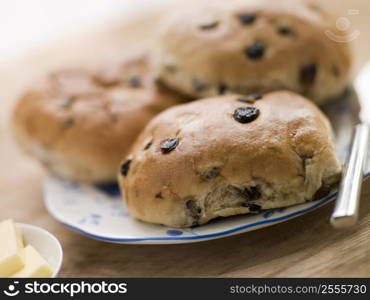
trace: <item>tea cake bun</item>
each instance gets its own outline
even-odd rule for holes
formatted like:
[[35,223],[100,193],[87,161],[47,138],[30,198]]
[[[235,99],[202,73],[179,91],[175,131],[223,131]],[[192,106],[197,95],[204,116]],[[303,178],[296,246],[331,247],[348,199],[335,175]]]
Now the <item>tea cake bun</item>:
[[43,83],[29,90],[19,99],[14,112],[14,132],[17,140],[23,149],[40,161],[54,174],[68,180],[88,182],[105,182],[116,181],[116,175],[122,155],[128,152],[129,148],[145,125],[158,113],[166,108],[183,101],[182,97],[164,87],[155,84],[151,70],[151,60],[146,54],[113,62],[98,70],[80,69],[70,69],[51,73]]
[[328,120],[315,105],[301,96],[289,91],[279,91],[262,95],[228,95],[205,99],[173,107],[161,113],[148,124],[135,143],[129,156],[122,162],[119,180],[129,212],[136,218],[148,222],[162,224],[174,227],[186,227],[205,223],[216,217],[258,212],[262,210],[293,205],[320,198],[327,194],[339,178],[341,167],[338,161],[331,138],[331,129]]
[[229,1],[208,1],[206,5],[199,4],[172,12],[162,24],[156,50],[155,76],[166,85],[183,93],[198,98],[228,93],[244,93],[264,92],[282,89],[287,89],[304,95],[320,104],[341,94],[349,82],[351,59],[349,48],[349,43],[345,42],[348,32],[337,28],[335,18],[316,5],[302,0],[231,0]]

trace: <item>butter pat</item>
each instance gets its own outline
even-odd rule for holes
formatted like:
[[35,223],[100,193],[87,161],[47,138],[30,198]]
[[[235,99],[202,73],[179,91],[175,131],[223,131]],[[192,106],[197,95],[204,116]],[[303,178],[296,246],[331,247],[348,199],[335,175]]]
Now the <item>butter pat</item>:
[[24,267],[24,261],[22,252],[23,246],[23,242],[21,232],[21,230],[15,226],[13,220],[5,220],[0,223],[0,277],[8,277],[19,270]]
[[19,271],[12,275],[11,277],[24,278],[34,278],[47,277],[51,277],[53,272],[51,268],[47,262],[42,257],[30,244],[23,249],[23,253],[25,262],[25,266]]

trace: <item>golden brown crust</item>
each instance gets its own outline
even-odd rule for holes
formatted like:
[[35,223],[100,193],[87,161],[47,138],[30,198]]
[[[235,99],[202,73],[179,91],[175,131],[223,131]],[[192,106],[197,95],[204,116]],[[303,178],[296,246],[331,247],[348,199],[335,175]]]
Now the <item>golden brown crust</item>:
[[[181,227],[204,223],[218,216],[226,216],[301,203],[313,199],[320,188],[333,184],[338,178],[340,169],[330,136],[330,125],[325,116],[307,99],[288,91],[280,91],[267,94],[253,103],[245,103],[237,100],[246,96],[230,95],[201,100],[171,108],[163,112],[150,122],[135,143],[129,157],[130,165],[124,164],[123,173],[119,177],[120,184],[125,193],[125,199],[130,213],[140,220],[172,226]],[[243,117],[238,121],[234,111],[240,107],[251,107],[259,109],[259,115],[251,122],[243,123]],[[169,142],[168,139],[175,139],[178,143]]]
[[305,1],[297,0],[232,0],[207,2],[206,6],[199,5],[175,11],[162,26],[156,56],[156,76],[167,85],[182,92],[195,97],[213,96],[218,94],[234,92],[241,93],[264,92],[282,89],[288,89],[304,95],[316,102],[321,103],[330,98],[338,96],[345,88],[349,80],[351,59],[348,43],[341,43],[329,38],[326,31],[341,37],[348,33],[336,29],[335,18],[316,6]]
[[66,179],[90,182],[115,181],[117,170],[122,154],[127,152],[137,136],[151,118],[164,109],[183,101],[181,97],[169,90],[155,84],[151,72],[150,58],[145,55],[116,61],[103,67],[100,71],[83,69],[71,69],[53,73],[39,86],[32,89],[22,96],[17,105],[14,112],[14,132],[21,146],[28,152],[44,163],[51,171]]

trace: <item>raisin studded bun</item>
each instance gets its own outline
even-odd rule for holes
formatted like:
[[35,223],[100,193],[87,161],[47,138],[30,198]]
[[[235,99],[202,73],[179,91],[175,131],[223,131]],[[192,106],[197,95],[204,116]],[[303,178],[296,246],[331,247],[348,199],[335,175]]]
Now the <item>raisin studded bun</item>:
[[141,220],[176,227],[185,227],[204,223],[216,217],[258,212],[265,209],[287,206],[323,197],[338,180],[341,168],[336,156],[331,139],[331,130],[328,120],[313,104],[301,96],[288,91],[277,91],[262,96],[256,94],[247,96],[229,95],[205,99],[171,108],[163,112],[150,122],[136,141],[130,154],[122,164],[119,179],[130,214]]
[[349,81],[350,65],[350,54],[348,43],[337,42],[335,37],[341,40],[346,33],[337,29],[335,25],[335,19],[315,5],[299,0],[230,0],[228,1],[208,1],[206,6],[185,8],[172,13],[164,23],[160,31],[155,64],[155,76],[166,85],[183,93],[197,98],[228,93],[244,93],[264,92],[282,89],[288,89],[304,95],[319,104],[342,93]]
[[140,56],[107,65],[99,71],[76,69],[61,71],[52,74],[39,86],[29,91],[18,101],[14,113],[14,130],[16,138],[22,148],[39,160],[53,173],[66,179],[88,182],[104,182],[115,181],[118,168],[123,153],[127,152],[137,136],[151,118],[164,109],[181,102],[182,98],[165,88],[155,85],[150,69],[150,60],[148,56]]

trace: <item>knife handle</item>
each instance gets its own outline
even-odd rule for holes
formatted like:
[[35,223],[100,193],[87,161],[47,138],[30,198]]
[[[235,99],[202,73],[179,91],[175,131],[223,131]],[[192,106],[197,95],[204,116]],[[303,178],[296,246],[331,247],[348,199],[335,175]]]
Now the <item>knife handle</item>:
[[331,219],[332,226],[336,228],[346,228],[352,226],[357,222],[358,216],[359,200],[360,196],[365,164],[368,152],[369,130],[369,124],[363,123],[355,126],[354,134],[352,139],[350,151],[345,163],[342,178],[339,187],[339,189],[335,207]]

